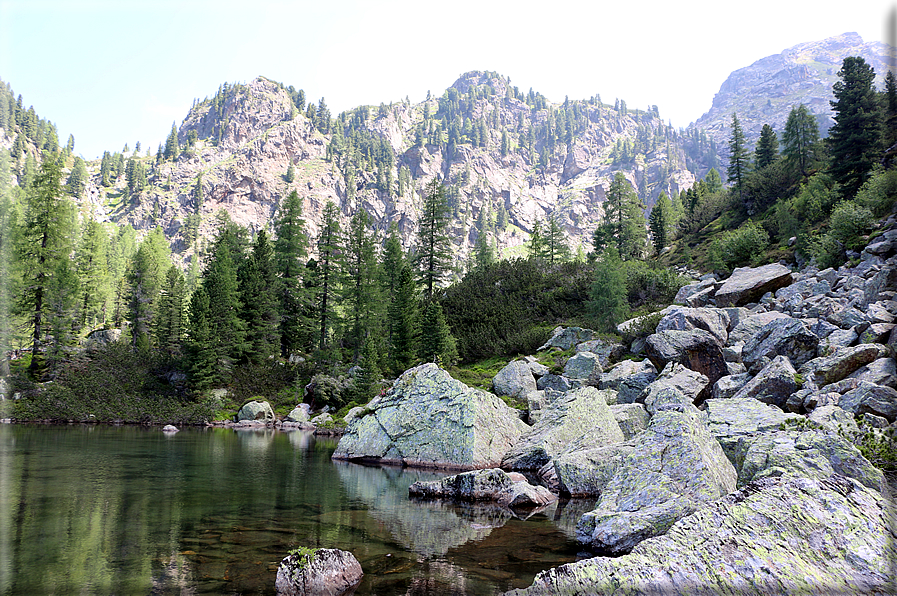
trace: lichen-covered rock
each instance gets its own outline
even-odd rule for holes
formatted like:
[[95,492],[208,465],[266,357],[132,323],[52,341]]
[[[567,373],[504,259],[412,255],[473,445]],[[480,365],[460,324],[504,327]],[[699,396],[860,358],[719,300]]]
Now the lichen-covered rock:
[[884,346],[873,344],[837,348],[830,354],[807,361],[800,367],[799,372],[812,387],[822,387],[841,380],[851,375],[862,367],[888,355],[888,349]]
[[803,322],[797,319],[789,318],[785,319],[774,319],[763,326],[758,333],[747,340],[743,348],[742,359],[749,371],[756,373],[778,355],[787,356],[793,366],[798,367],[815,357],[819,338],[809,330]]
[[715,337],[708,332],[701,329],[694,329],[687,331],[679,331],[675,330],[663,331],[650,335],[646,341],[646,354],[657,369],[662,370],[669,362],[676,362],[704,375],[708,378],[709,386],[705,389],[706,395],[702,395],[701,399],[708,397],[713,384],[720,378],[729,374],[726,365],[720,345]]
[[593,330],[576,327],[569,327],[565,328],[560,326],[555,328],[550,339],[537,350],[540,351],[554,347],[563,350],[568,350],[580,343],[592,340],[595,334]]
[[523,435],[514,447],[509,450],[502,460],[501,467],[510,470],[534,470],[542,467],[577,439],[595,447],[624,441],[624,436],[610,408],[607,404],[605,396],[609,391],[601,391],[591,387],[583,387],[571,391],[547,405],[535,426]]
[[687,403],[692,403],[705,393],[709,385],[707,377],[700,373],[689,369],[679,363],[671,362],[665,367],[654,381],[648,385],[639,397],[636,402],[644,403],[649,414],[653,415],[657,408],[658,396],[663,390],[672,388],[687,398]]
[[594,339],[589,341],[578,343],[575,347],[575,352],[591,352],[598,356],[602,369],[606,369],[610,366],[626,353],[626,348],[623,344],[615,342],[610,342],[600,339]]
[[352,593],[364,575],[361,566],[352,553],[336,549],[307,549],[307,551],[291,554],[283,559],[278,568],[275,584],[277,596],[340,596]]
[[493,390],[496,395],[505,395],[517,398],[522,398],[531,392],[537,390],[535,377],[534,377],[530,363],[520,360],[516,360],[503,367],[493,379]]
[[273,423],[276,419],[272,408],[268,402],[263,400],[253,400],[243,405],[237,413],[237,421],[258,421],[266,423]]
[[837,434],[819,430],[784,430],[742,438],[737,446],[735,455],[739,487],[762,477],[786,475],[824,478],[834,473],[854,479],[866,486],[878,490],[882,489],[883,473],[867,461],[852,443]]
[[505,507],[541,507],[554,501],[558,498],[545,487],[531,485],[526,480],[513,477],[501,469],[491,469],[470,471],[437,480],[425,482],[420,480],[409,487],[409,495],[414,497],[458,499],[464,501],[489,501]]
[[890,515],[886,501],[880,494],[844,477],[834,476],[824,479],[794,478],[769,478],[757,481],[677,522],[664,536],[640,543],[630,554],[617,558],[597,557],[557,567],[538,574],[531,588],[509,592],[506,596],[594,596],[613,595],[714,596],[725,594],[744,596],[774,596],[784,594],[815,594],[827,596],[892,593],[893,589],[893,561],[897,560],[897,544],[889,528]]
[[597,380],[598,375],[602,373],[602,367],[598,355],[591,352],[579,352],[567,360],[564,369],[564,376],[575,380],[577,379],[585,381],[592,379]]
[[577,539],[600,553],[618,554],[627,552],[644,539],[663,534],[677,520],[735,489],[736,473],[698,412],[686,411],[662,410],[653,415],[647,430],[632,439],[633,449],[624,459],[612,480],[606,485],[595,510],[583,516],[577,528]]
[[504,455],[529,428],[519,417],[517,412],[492,394],[465,385],[431,362],[411,369],[401,375],[386,394],[367,403],[369,414],[350,422],[333,455],[335,459],[376,461],[395,464],[464,470],[497,467]]
[[702,329],[712,334],[721,346],[726,344],[728,336],[729,317],[725,310],[714,308],[703,308],[671,307],[656,326],[656,332],[671,330],[683,330]]
[[[303,423],[309,421],[309,412],[307,404],[302,404],[289,412],[285,419],[286,422]],[[306,406],[304,408],[301,406]]]
[[736,449],[741,438],[777,431],[787,422],[796,423],[803,420],[803,416],[786,413],[776,406],[763,403],[751,398],[710,399],[704,403],[708,427],[711,433],[718,441],[731,462],[736,463]]
[[657,370],[648,359],[639,362],[628,360],[619,363],[608,371],[601,374],[598,387],[602,389],[613,389],[617,391],[617,404],[635,403],[646,387],[657,378]]
[[554,478],[557,483],[557,488],[561,493],[574,497],[598,496],[603,492],[606,486],[614,477],[625,459],[635,448],[630,440],[625,443],[618,443],[598,448],[590,448],[570,451],[563,453],[552,460]]
[[786,356],[777,356],[752,379],[745,384],[733,397],[738,398],[753,398],[768,404],[772,404],[784,409],[789,397],[800,388],[797,379],[797,372]]
[[859,429],[854,416],[850,413],[837,406],[832,404],[828,404],[815,409],[806,417],[813,423],[818,424],[832,432],[850,438],[858,434]]
[[870,382],[879,385],[897,388],[897,366],[893,357],[883,357],[877,359],[870,363],[859,368],[848,376],[858,380]]
[[616,404],[609,407],[623,434],[624,440],[628,440],[647,428],[650,417],[644,405],[637,403],[627,403],[623,404]]
[[770,311],[768,312],[758,313],[740,318],[738,322],[728,335],[728,344],[731,346],[738,345],[742,345],[759,332],[766,324],[775,319],[790,318],[787,314],[776,311]]
[[719,379],[714,385],[712,391],[712,399],[720,399],[731,398],[753,377],[748,373],[739,373],[741,374],[728,375]]
[[736,268],[730,276],[715,293],[716,304],[720,307],[733,306],[738,306],[757,301],[768,292],[773,292],[792,283],[792,274],[789,268],[779,264],[770,264],[756,268]]
[[537,382],[537,388],[539,391],[549,389],[563,393],[574,388],[574,386],[571,380],[565,376],[549,373],[539,378]]
[[864,381],[858,381],[857,387],[844,393],[838,402],[838,406],[855,415],[870,414],[882,417],[893,423],[897,417],[897,390],[890,387],[882,386]]

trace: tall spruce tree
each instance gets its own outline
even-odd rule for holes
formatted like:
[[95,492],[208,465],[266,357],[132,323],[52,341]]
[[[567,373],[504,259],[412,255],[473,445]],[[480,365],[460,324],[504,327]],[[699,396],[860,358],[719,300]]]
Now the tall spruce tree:
[[365,210],[359,209],[352,217],[345,240],[345,248],[343,280],[343,297],[349,321],[345,335],[347,347],[351,350],[353,362],[358,362],[365,342],[373,345],[382,327],[383,314],[382,309],[383,301],[377,281],[379,276],[375,239],[370,229],[371,219]]
[[390,362],[393,374],[398,375],[410,367],[414,362],[416,353],[417,331],[417,304],[415,280],[411,267],[403,258],[397,273],[397,283],[394,296],[388,307],[388,312],[390,332]]
[[773,128],[768,124],[764,124],[761,131],[755,150],[755,163],[757,169],[761,169],[773,163],[778,157],[778,149],[779,145],[778,138]]
[[183,275],[175,265],[171,265],[166,274],[160,293],[159,303],[155,326],[156,344],[171,357],[177,357],[181,352],[186,332],[186,312],[187,288],[186,281]]
[[423,205],[418,223],[415,261],[425,300],[433,300],[435,289],[451,274],[452,252],[452,244],[449,235],[450,211],[444,187],[438,179],[434,178],[426,187]]
[[783,153],[789,165],[802,176],[806,177],[811,164],[814,159],[819,138],[817,122],[815,117],[803,103],[792,108],[787,119],[783,135]]
[[176,124],[173,122],[171,130],[166,140],[163,154],[166,161],[167,160],[176,160],[179,154],[180,150],[178,139]]
[[672,209],[670,201],[665,192],[661,192],[657,200],[651,210],[649,218],[649,225],[651,232],[653,245],[656,253],[659,254],[667,244],[667,239],[668,229],[672,215],[671,213]]
[[437,300],[429,300],[424,306],[421,314],[420,335],[418,343],[418,357],[424,362],[435,362],[442,366],[450,366],[457,358],[457,351],[455,341],[446,322],[442,308]]
[[302,202],[296,191],[292,191],[283,201],[274,225],[275,234],[274,253],[277,275],[279,279],[280,303],[280,329],[282,353],[287,356],[292,352],[308,348],[311,344],[311,322],[310,315],[312,300],[305,282],[307,273],[308,247],[309,241],[302,213]]
[[342,237],[339,220],[339,211],[333,202],[327,202],[322,215],[322,223],[316,243],[317,255],[316,278],[316,309],[318,333],[317,348],[325,355],[331,347],[331,333],[337,322],[336,302],[339,298],[339,276],[343,254]]
[[835,180],[841,186],[844,197],[852,197],[868,178],[881,150],[880,111],[873,83],[875,75],[873,68],[861,57],[846,57],[838,74],[840,80],[833,85],[834,101],[830,102],[835,123],[829,131],[829,143],[832,159],[830,171]]
[[248,346],[247,359],[254,364],[261,364],[280,353],[278,289],[274,253],[265,231],[263,227],[257,234],[251,253],[240,270],[240,293],[243,305],[242,316],[247,328],[246,339]]
[[75,263],[80,285],[80,314],[79,327],[86,327],[92,329],[103,326],[106,321],[107,315],[111,315],[110,308],[113,290],[108,264],[108,235],[106,229],[102,224],[91,218],[83,226],[81,238],[76,250]]
[[740,203],[744,201],[744,183],[749,171],[749,155],[743,130],[736,114],[733,112],[729,142],[729,165],[727,171],[727,181],[734,185],[734,189]]
[[635,191],[622,172],[617,172],[609,188],[604,206],[605,216],[593,234],[593,244],[596,252],[601,253],[609,246],[614,246],[622,260],[640,256],[643,251],[647,234],[642,207]]
[[128,316],[134,345],[143,348],[152,346],[153,330],[161,289],[167,272],[171,265],[169,245],[162,229],[157,227],[142,241],[132,259],[128,274],[130,290]]

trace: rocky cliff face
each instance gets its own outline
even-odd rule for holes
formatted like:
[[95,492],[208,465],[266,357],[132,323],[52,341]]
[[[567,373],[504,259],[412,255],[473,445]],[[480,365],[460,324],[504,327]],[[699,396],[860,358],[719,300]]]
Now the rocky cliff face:
[[[176,160],[146,166],[150,172],[149,188],[120,203],[107,216],[145,230],[159,224],[164,227],[174,250],[186,258],[202,245],[190,242],[189,224],[199,213],[199,238],[213,237],[219,211],[225,210],[233,221],[256,230],[269,224],[283,198],[294,189],[302,199],[310,233],[316,234],[324,204],[333,200],[346,221],[357,208],[367,209],[379,231],[396,222],[406,247],[411,246],[425,184],[438,175],[447,187],[453,212],[452,234],[462,263],[480,234],[486,233],[505,255],[521,252],[536,222],[556,216],[574,248],[589,249],[591,234],[603,214],[602,204],[614,172],[623,171],[648,208],[662,190],[671,195],[691,186],[696,178],[685,166],[702,167],[686,154],[684,140],[653,112],[619,110],[592,100],[550,105],[537,94],[524,95],[510,87],[506,79],[493,73],[474,72],[463,75],[443,96],[418,104],[401,103],[377,108],[362,107],[339,116],[325,135],[314,115],[298,109],[286,88],[261,76],[248,84],[225,87],[212,99],[196,103],[177,131],[181,147],[189,145]],[[97,204],[115,202],[103,198],[122,191],[123,181],[110,189],[101,189],[96,180],[88,193]],[[195,187],[201,174],[204,201],[199,207],[194,200]],[[290,182],[286,177],[291,163],[296,176]]]
[[798,44],[778,54],[765,57],[746,67],[734,71],[721,86],[713,101],[712,108],[691,126],[705,130],[716,141],[725,162],[732,115],[736,112],[750,144],[756,141],[764,124],[770,124],[779,134],[783,131],[790,110],[801,103],[805,104],[816,117],[823,136],[833,123],[831,105],[833,84],[837,81],[843,59],[850,56],[862,56],[876,71],[876,86],[882,90],[884,77],[889,69],[889,46],[879,42],[865,43],[857,33],[847,33],[819,41]]

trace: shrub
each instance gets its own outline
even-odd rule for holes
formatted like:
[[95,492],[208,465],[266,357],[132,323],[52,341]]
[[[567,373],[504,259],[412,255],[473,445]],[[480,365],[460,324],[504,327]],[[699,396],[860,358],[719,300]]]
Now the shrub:
[[888,214],[892,209],[897,198],[897,170],[877,170],[873,175],[860,189],[855,198],[856,202],[871,210],[875,216],[880,217]]
[[745,224],[736,230],[726,232],[712,242],[708,250],[711,262],[715,268],[730,270],[735,267],[749,264],[752,260],[760,256],[767,247],[769,242],[768,234],[761,226],[749,219]]
[[336,377],[320,373],[313,376],[306,388],[305,401],[314,405],[314,407],[322,407],[325,405],[337,410],[345,406],[352,392],[353,386],[353,381],[344,376]]
[[679,289],[685,284],[685,280],[673,270],[669,268],[652,267],[648,262],[633,260],[624,263],[627,298],[630,307],[635,308],[647,304],[669,304],[674,298]]
[[801,186],[800,190],[791,203],[794,209],[794,214],[797,219],[808,223],[815,223],[824,220],[830,213],[839,196],[839,188],[829,174],[817,173],[812,176]]
[[874,219],[872,212],[866,207],[854,201],[840,201],[833,209],[830,220],[830,234],[837,240],[843,243],[853,240],[868,229]]

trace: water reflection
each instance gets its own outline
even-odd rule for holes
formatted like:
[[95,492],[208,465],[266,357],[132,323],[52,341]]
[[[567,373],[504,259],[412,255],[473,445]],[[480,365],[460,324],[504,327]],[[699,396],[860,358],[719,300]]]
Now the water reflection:
[[528,585],[536,572],[554,563],[571,561],[577,546],[554,525],[553,518],[572,519],[573,515],[558,515],[556,506],[523,522],[500,508],[408,500],[407,489],[412,482],[440,477],[434,472],[368,467],[330,461],[336,440],[317,440],[307,432],[245,431],[184,429],[169,437],[157,429],[98,427],[35,427],[0,425],[0,594],[272,594],[277,565],[287,551],[300,545],[342,548],[356,553],[367,575],[356,594],[496,594],[509,588]]

